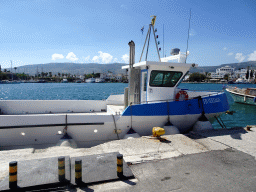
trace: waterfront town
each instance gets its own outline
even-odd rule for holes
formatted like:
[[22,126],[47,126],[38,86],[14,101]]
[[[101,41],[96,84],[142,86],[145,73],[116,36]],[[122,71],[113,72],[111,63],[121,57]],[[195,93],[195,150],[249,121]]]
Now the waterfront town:
[[[62,83],[102,83],[115,82],[128,83],[128,72],[122,73],[116,73],[109,71],[106,73],[91,73],[82,75],[76,74],[66,73],[62,73],[58,72],[56,75],[51,72],[38,72],[34,75],[30,75],[25,73],[16,73],[17,67],[13,67],[14,71],[5,69],[2,71],[0,66],[0,80],[2,84],[9,83],[43,83],[50,82],[55,83],[53,82]],[[215,72],[197,72],[188,74],[183,81],[189,83],[200,83],[198,82],[207,83],[232,83],[230,84],[237,83],[237,84],[244,83],[249,83],[256,84],[256,72],[254,69],[250,69],[250,67],[245,68],[241,68],[237,69],[228,65],[223,67],[217,68]]]
[[185,82],[199,82],[218,83],[231,83],[229,84],[238,83],[236,84],[250,83],[255,84],[256,82],[256,71],[248,66],[247,69],[243,68],[236,69],[228,65],[223,67],[217,68],[215,72],[205,72],[188,74],[185,79]]

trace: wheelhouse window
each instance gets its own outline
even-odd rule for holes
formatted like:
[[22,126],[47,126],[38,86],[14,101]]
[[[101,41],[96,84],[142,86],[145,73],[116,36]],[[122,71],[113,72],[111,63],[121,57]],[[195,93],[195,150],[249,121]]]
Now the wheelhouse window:
[[182,72],[170,71],[162,71],[154,70],[151,72],[150,79],[150,83],[149,85],[153,87],[174,87],[180,79],[181,78],[183,74]]

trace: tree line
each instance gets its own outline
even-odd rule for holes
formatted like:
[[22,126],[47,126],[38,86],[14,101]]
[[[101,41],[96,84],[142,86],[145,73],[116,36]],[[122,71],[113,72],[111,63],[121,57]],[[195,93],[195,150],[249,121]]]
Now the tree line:
[[[30,75],[23,72],[24,73],[12,73],[8,70],[4,69],[4,72],[0,71],[0,80],[31,80],[29,79],[38,80],[54,81],[58,82],[62,80],[63,78],[67,78],[69,82],[70,81],[73,81],[79,79],[80,79],[80,75],[73,74],[69,73],[61,73],[59,72],[55,75],[54,76],[52,72],[42,72],[34,75]],[[84,79],[93,78],[91,77],[96,78],[100,77],[100,73],[94,73],[90,74],[84,74],[83,77]]]

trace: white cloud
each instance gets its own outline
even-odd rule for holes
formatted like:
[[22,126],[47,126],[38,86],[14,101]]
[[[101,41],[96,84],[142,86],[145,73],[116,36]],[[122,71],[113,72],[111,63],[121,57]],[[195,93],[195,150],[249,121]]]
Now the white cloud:
[[222,49],[225,51],[228,49],[225,47]]
[[52,60],[61,59],[65,58],[64,57],[62,54],[58,54],[56,53],[52,55]]
[[248,55],[249,56],[248,61],[256,61],[256,51],[254,51],[254,52]]
[[242,53],[236,53],[235,59],[239,61],[240,62],[244,61],[245,57]]
[[93,62],[95,63],[99,63],[99,56],[94,56],[92,59]]
[[122,60],[126,63],[130,62],[129,61],[129,57],[128,54],[126,54],[122,56]]
[[227,56],[232,56],[234,54],[231,52],[227,54],[229,55]]
[[73,61],[77,61],[78,59],[74,53],[72,52],[68,53],[68,55],[66,57],[66,59]]
[[99,62],[98,63],[100,62],[105,64],[109,63],[113,60],[113,56],[108,53],[104,53],[101,51],[97,52],[99,53],[99,56],[94,56],[92,60],[95,62]]
[[104,53],[100,51],[97,53],[100,53],[100,56],[98,56],[102,59],[102,63],[110,63],[112,61],[113,57],[113,56],[107,53]]

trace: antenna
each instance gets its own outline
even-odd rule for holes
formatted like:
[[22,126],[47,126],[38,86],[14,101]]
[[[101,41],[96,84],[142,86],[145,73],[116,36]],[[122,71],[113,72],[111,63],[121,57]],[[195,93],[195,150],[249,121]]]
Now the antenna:
[[187,42],[186,55],[185,62],[186,64],[187,56],[188,46],[189,36],[190,28],[191,14],[191,8],[190,10],[190,15],[189,22],[188,35]]
[[163,25],[163,58],[164,56],[164,23]]

